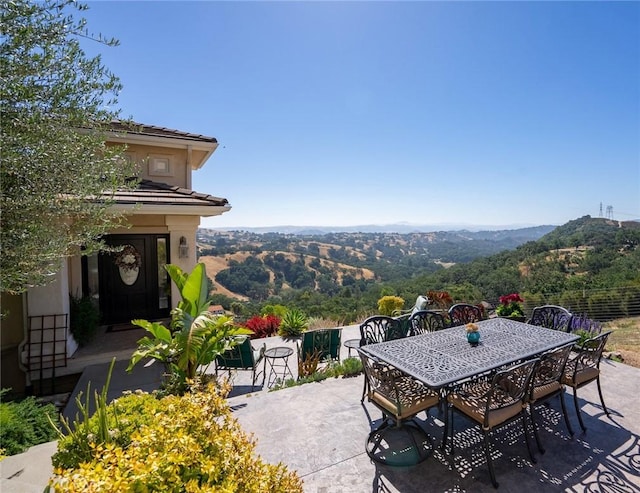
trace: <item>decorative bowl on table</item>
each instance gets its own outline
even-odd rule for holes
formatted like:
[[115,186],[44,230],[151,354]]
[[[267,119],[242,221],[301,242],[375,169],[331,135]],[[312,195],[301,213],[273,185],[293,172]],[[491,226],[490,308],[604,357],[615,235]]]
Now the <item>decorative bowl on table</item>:
[[474,323],[469,323],[465,325],[467,341],[473,346],[478,346],[480,339],[480,334],[478,330],[478,326]]

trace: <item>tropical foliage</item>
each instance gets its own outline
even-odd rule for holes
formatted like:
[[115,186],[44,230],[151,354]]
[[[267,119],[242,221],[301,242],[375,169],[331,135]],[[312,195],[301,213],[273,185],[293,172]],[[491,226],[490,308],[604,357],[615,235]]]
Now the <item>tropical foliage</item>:
[[283,315],[278,332],[282,337],[288,338],[300,336],[308,327],[309,319],[307,315],[299,309],[291,308]]
[[144,320],[133,320],[132,323],[146,329],[152,337],[146,336],[138,341],[138,348],[133,354],[127,370],[131,371],[138,362],[145,358],[150,358],[165,364],[169,370],[171,385],[179,392],[186,390],[187,382],[196,378],[197,374],[203,375],[208,367],[215,359],[219,355],[240,343],[252,332],[248,329],[234,325],[232,317],[215,315],[208,311],[209,303],[206,271],[203,264],[197,264],[190,274],[186,274],[178,267],[169,263],[165,268],[180,291],[182,299],[172,311],[171,325],[169,329],[161,323]]

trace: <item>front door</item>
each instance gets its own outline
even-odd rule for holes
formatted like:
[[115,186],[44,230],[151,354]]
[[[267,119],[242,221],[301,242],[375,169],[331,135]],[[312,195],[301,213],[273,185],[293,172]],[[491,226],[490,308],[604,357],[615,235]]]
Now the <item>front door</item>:
[[98,257],[99,283],[99,296],[102,319],[104,324],[127,323],[134,319],[143,319],[152,320],[169,317],[170,308],[170,285],[168,275],[163,267],[168,261],[168,235],[111,235],[106,238],[107,245],[123,248],[117,252],[102,252]]

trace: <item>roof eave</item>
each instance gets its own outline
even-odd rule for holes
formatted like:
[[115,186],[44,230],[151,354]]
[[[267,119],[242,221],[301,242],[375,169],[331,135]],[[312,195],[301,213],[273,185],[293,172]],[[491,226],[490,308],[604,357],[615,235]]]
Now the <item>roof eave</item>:
[[157,215],[182,215],[206,217],[217,216],[229,211],[232,206],[190,206],[141,204],[137,203],[126,204],[120,203],[110,206],[114,210],[129,213],[136,215],[144,214]]

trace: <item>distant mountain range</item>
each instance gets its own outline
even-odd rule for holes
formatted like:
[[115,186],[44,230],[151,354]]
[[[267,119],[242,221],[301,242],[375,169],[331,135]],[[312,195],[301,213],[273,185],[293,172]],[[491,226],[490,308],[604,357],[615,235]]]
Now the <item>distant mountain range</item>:
[[200,228],[222,231],[245,231],[259,234],[264,233],[279,233],[301,235],[320,235],[330,233],[397,233],[401,234],[448,231],[500,231],[535,228],[553,229],[557,225],[542,225],[538,226],[517,224],[500,226],[490,225],[478,225],[445,223],[441,224],[423,225],[404,223],[394,223],[396,224],[378,225],[374,224],[350,226],[294,226],[290,225],[259,227],[208,227]]

